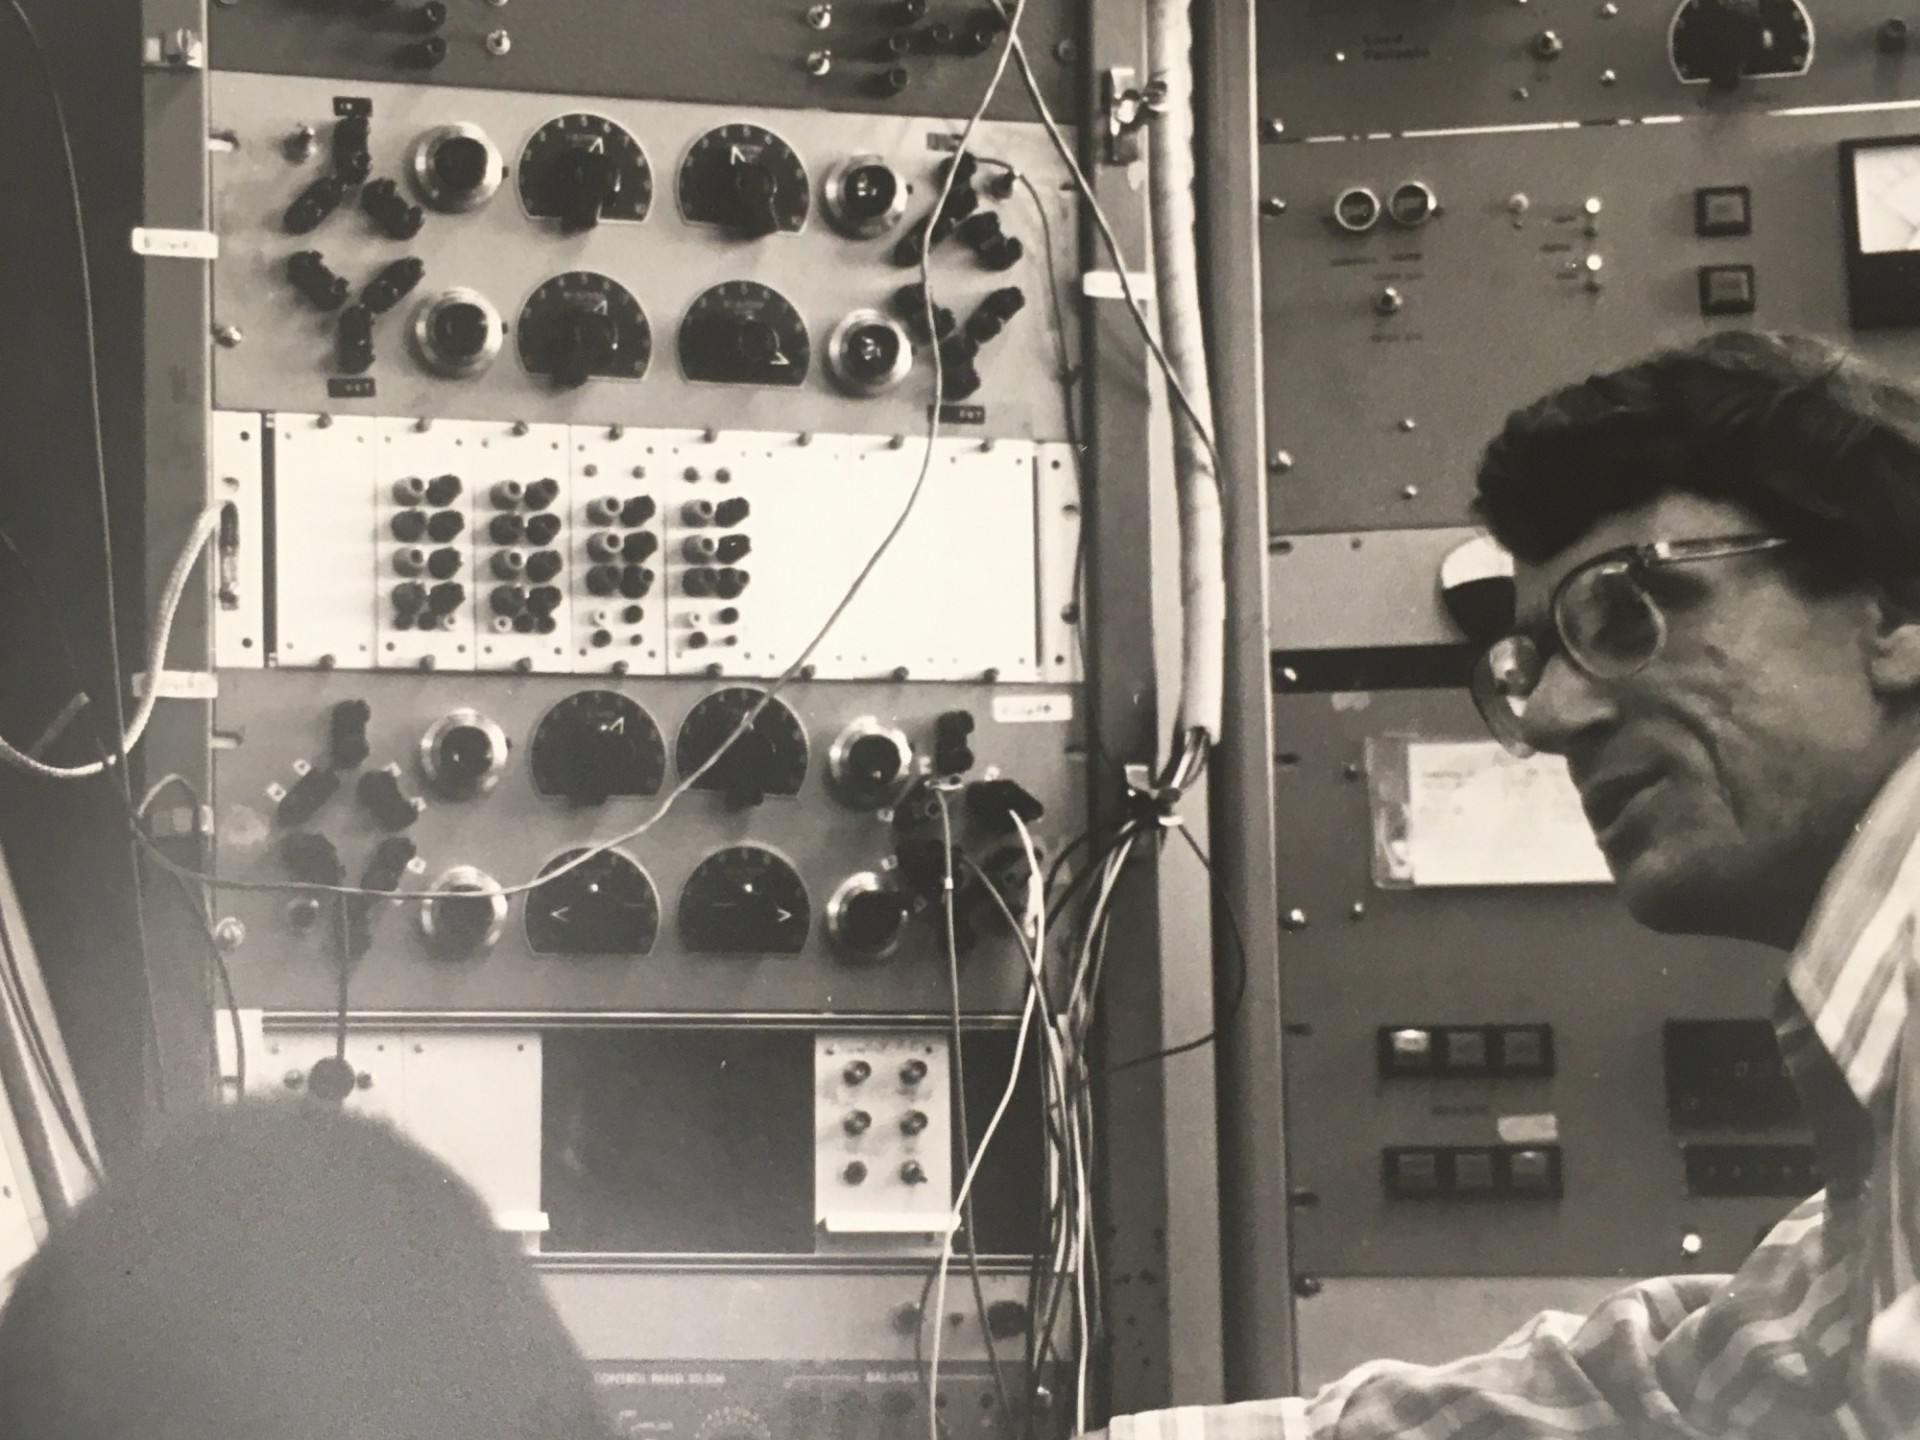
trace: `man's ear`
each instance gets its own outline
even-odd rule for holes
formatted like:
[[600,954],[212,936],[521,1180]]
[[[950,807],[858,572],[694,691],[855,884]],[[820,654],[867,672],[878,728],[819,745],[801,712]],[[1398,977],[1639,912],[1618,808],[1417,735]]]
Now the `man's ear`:
[[1892,594],[1886,588],[1876,587],[1866,599],[1872,611],[1873,631],[1870,642],[1869,673],[1875,692],[1885,696],[1909,695],[1920,691],[1920,605],[1915,605],[1913,597]]

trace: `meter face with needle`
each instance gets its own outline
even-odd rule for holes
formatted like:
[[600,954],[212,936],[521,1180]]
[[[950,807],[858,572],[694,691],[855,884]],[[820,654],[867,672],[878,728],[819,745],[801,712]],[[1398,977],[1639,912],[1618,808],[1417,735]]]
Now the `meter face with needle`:
[[804,947],[810,927],[810,904],[804,882],[788,862],[772,851],[756,845],[740,845],[718,851],[703,860],[686,882],[679,904],[680,943],[690,953],[796,954]]
[[[644,955],[652,950],[658,935],[660,912],[654,884],[638,864],[617,850],[607,850],[529,891],[526,909],[528,946],[534,953],[554,955]],[[541,873],[550,874],[586,852],[576,849],[557,856]]]

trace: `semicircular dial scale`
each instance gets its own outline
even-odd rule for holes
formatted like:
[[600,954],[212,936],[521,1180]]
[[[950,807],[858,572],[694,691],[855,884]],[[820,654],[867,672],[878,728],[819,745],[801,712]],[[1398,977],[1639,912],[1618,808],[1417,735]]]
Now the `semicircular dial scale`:
[[521,200],[529,216],[559,220],[565,229],[586,229],[602,220],[637,222],[646,218],[652,202],[653,180],[650,165],[636,138],[615,122],[599,115],[575,111],[542,124],[522,149],[518,171]]
[[[528,894],[525,917],[529,949],[538,955],[643,955],[651,952],[658,937],[660,910],[654,884],[639,865],[617,850],[602,851],[550,880],[543,880]],[[543,876],[577,859],[587,851],[574,849],[554,858],[541,872]]]
[[665,776],[665,745],[658,727],[645,709],[625,695],[603,689],[578,692],[559,702],[539,721],[528,752],[532,777],[537,792],[583,804],[597,804],[615,796],[650,796],[657,793]]
[[789,144],[764,126],[733,122],[706,132],[692,144],[681,163],[677,185],[681,213],[686,222],[716,226],[749,238],[802,229],[811,205],[811,185],[804,163]]
[[703,860],[688,879],[681,895],[678,920],[681,944],[689,953],[797,954],[804,948],[810,928],[811,907],[804,881],[787,861],[772,851],[756,845],[740,845],[718,851]]
[[694,789],[719,790],[752,802],[766,795],[797,795],[804,782],[809,761],[806,730],[790,707],[777,697],[767,700],[749,727],[734,738],[744,718],[766,698],[764,692],[751,687],[729,687],[702,698],[689,712],[676,739],[675,762],[681,776],[691,775],[718,752],[720,757],[694,783]]
[[556,275],[536,288],[521,308],[517,326],[519,354],[525,370],[569,389],[593,378],[637,380],[643,377],[651,360],[652,340],[650,324],[637,299],[618,282],[598,272],[580,271]]
[[688,380],[717,383],[796,387],[804,383],[810,366],[810,335],[801,313],[784,295],[762,283],[742,280],[725,282],[704,291],[689,307],[679,328],[679,352],[682,370]]

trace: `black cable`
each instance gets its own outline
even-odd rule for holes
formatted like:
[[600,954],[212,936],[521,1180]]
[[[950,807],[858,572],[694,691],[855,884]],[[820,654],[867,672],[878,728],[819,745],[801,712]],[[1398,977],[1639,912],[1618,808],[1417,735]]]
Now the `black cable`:
[[[119,621],[115,555],[103,426],[94,293],[84,209],[71,132],[51,58],[19,0],[8,0],[9,8],[24,31],[45,84],[56,122],[75,235],[83,314],[91,446],[101,533],[114,740],[109,750],[127,808],[133,809],[132,779],[125,747],[126,717],[122,687],[125,682],[118,636]],[[166,1106],[161,1030],[151,968],[151,946],[146,924],[144,882],[137,843],[129,845],[128,858],[132,874],[134,919],[149,1030],[148,1040],[153,1073],[147,1077],[156,1108],[164,1113]],[[149,676],[149,684],[159,684],[160,676]]]
[[1200,861],[1207,874],[1211,888],[1226,920],[1236,964],[1234,988],[1224,1014],[1219,1016],[1214,1027],[1195,1039],[1122,1062],[1106,1070],[1101,1077],[1103,1081],[1123,1072],[1142,1066],[1165,1061],[1215,1043],[1221,1029],[1232,1022],[1244,1001],[1249,981],[1249,965],[1242,932],[1231,902],[1220,883],[1210,859],[1193,839],[1184,826],[1176,826],[1177,831]]

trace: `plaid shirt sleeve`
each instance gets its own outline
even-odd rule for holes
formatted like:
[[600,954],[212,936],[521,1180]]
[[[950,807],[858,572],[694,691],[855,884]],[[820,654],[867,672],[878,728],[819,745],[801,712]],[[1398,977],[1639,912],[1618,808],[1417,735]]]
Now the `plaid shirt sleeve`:
[[1489,1353],[1436,1367],[1381,1360],[1363,1366],[1306,1400],[1276,1400],[1156,1412],[1115,1420],[1108,1440],[1559,1440],[1582,1436],[1685,1440],[1740,1436],[1745,1440],[1802,1440],[1853,1433],[1845,1409],[1856,1320],[1848,1286],[1858,1256],[1849,1215],[1830,1227],[1824,1194],[1811,1198],[1775,1227],[1735,1276],[1682,1276],[1653,1279],[1621,1290],[1585,1318],[1555,1311],[1539,1316]]

